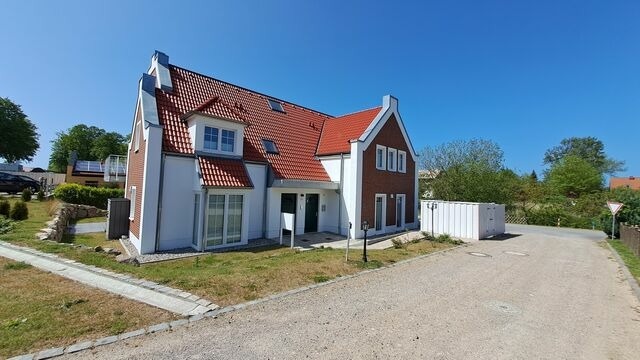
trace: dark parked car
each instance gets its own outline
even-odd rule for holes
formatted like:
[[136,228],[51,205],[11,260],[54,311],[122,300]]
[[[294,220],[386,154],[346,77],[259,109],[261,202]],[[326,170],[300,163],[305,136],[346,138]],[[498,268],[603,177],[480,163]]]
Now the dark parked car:
[[34,193],[40,191],[40,186],[39,182],[28,177],[27,176],[15,175],[3,172],[0,172],[0,192],[6,192],[12,194],[16,193],[21,192],[26,189],[30,189]]

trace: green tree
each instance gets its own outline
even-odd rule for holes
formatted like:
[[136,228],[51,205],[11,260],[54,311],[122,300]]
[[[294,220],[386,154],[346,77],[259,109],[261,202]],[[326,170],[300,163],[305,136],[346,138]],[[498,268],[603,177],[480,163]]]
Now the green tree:
[[69,156],[72,151],[77,151],[78,158],[84,160],[104,160],[109,154],[122,155],[126,154],[128,138],[113,132],[107,133],[105,130],[94,126],[88,126],[81,124],[74,126],[66,131],[58,132],[56,137],[52,142],[52,152],[50,156],[49,169],[58,172],[64,172],[68,163]]
[[492,202],[510,204],[514,199],[516,186],[514,186],[517,176],[511,171],[503,168],[503,152],[497,144],[491,141],[478,139],[474,139],[466,141],[455,141],[435,147],[427,147],[422,150],[420,158],[420,168],[436,176],[427,183],[435,198],[444,200],[455,201]]
[[576,198],[586,194],[597,192],[602,189],[603,178],[601,172],[588,162],[580,157],[572,155],[568,155],[559,161],[554,163],[546,174],[545,181],[553,193],[567,197]]
[[20,106],[14,103],[7,98],[0,97],[0,158],[4,159],[8,162],[13,162],[21,160],[31,161],[39,147],[37,128],[27,117],[23,112]]
[[608,174],[612,175],[617,172],[624,170],[624,162],[612,159],[605,154],[603,142],[594,137],[573,137],[563,139],[559,145],[547,150],[544,156],[544,163],[552,166],[568,156],[575,156],[584,160],[597,170],[601,175]]

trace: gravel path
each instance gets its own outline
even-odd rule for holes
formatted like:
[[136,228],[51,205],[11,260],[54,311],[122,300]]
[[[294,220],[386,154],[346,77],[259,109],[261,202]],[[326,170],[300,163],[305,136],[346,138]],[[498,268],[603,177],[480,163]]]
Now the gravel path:
[[[103,359],[135,358],[194,359],[391,359],[534,359],[637,359],[640,353],[640,305],[607,248],[592,239],[603,238],[602,234],[586,233],[582,235],[560,229],[537,229],[524,227],[510,230],[527,234],[500,241],[486,241],[294,295],[247,308],[212,319],[203,320],[184,328],[102,347],[97,350],[78,354],[76,358]],[[485,253],[487,257],[471,256],[469,252]]]

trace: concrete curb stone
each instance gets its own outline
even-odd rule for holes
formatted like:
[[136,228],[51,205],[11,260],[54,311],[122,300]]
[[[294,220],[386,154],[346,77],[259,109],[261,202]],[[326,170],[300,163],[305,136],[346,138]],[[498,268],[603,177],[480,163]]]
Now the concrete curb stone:
[[65,352],[68,353],[73,353],[91,348],[93,345],[93,341],[84,341],[86,342],[77,343],[66,348]]
[[146,334],[146,329],[141,329],[133,331],[132,331],[125,333],[119,335],[118,338],[120,340],[124,340],[139,336]]
[[161,323],[154,325],[148,327],[148,333],[156,333],[165,331],[170,329],[170,327],[169,323],[165,322],[162,322],[164,323]]
[[63,346],[58,348],[52,348],[41,351],[33,358],[38,360],[42,359],[48,359],[54,357],[59,356],[64,354],[64,350]]
[[109,344],[114,342],[118,340],[118,336],[110,336],[106,337],[96,340],[94,345],[96,346],[100,346]]

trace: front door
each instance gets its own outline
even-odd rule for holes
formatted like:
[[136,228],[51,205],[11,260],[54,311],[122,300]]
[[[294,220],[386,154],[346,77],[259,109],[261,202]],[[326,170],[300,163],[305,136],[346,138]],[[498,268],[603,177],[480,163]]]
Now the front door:
[[318,212],[319,194],[306,194],[305,227],[304,233],[311,232],[318,232]]
[[382,230],[383,229],[384,209],[384,195],[376,195],[375,200],[375,231],[377,232]]
[[[281,213],[285,213],[296,214],[296,207],[297,193],[282,193],[281,196]],[[290,235],[290,230],[283,230],[283,235]]]

